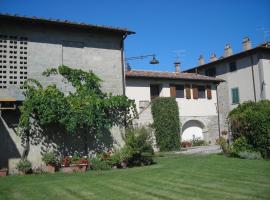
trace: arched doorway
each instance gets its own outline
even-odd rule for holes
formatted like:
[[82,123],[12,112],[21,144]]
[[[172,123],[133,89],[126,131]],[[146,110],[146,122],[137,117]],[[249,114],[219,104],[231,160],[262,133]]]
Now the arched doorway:
[[182,130],[182,141],[189,141],[195,138],[203,140],[204,139],[203,135],[203,131],[204,127],[203,123],[197,120],[189,120],[183,125]]

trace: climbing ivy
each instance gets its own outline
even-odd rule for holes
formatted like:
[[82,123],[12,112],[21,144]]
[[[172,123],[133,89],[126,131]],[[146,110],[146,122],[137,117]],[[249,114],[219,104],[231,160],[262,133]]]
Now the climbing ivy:
[[25,92],[24,91],[25,100],[20,108],[21,114],[19,124],[19,135],[24,138],[29,142],[29,138],[35,134],[35,129],[37,126],[46,127],[52,127],[56,125],[61,127],[65,130],[67,134],[80,134],[84,140],[88,134],[95,135],[100,135],[105,129],[109,129],[113,126],[124,126],[130,123],[133,118],[137,115],[134,101],[129,99],[125,96],[108,94],[101,91],[101,80],[92,72],[86,72],[79,69],[73,69],[63,65],[56,68],[52,68],[47,70],[42,74],[46,77],[57,75],[63,76],[63,81],[74,87],[68,92],[62,90],[54,84],[44,87],[36,80],[29,79],[26,83],[27,88]]
[[153,119],[154,121],[153,126],[155,130],[155,133],[157,145],[160,149],[160,151],[164,151],[179,150],[180,146],[180,127],[179,112],[178,105],[175,99],[176,98],[168,97],[159,97],[155,99],[154,98],[152,105],[152,111]]

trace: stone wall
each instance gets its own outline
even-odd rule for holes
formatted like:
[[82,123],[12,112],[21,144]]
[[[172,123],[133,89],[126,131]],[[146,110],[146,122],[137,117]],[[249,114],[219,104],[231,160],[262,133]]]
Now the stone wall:
[[218,120],[217,116],[192,116],[194,117],[188,116],[180,116],[181,125],[183,128],[183,125],[187,122],[192,120],[197,121],[199,121],[203,126],[203,137],[206,143],[207,142],[209,144],[215,144],[217,139],[219,138],[218,121]]

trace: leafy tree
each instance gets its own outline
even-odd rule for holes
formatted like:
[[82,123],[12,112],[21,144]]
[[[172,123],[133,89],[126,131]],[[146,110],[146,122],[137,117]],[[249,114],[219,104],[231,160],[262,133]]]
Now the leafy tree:
[[54,127],[54,125],[62,127],[67,133],[74,134],[80,134],[85,142],[85,153],[87,153],[87,137],[89,134],[94,135],[100,135],[105,129],[109,129],[113,126],[124,126],[130,123],[133,118],[137,115],[136,109],[134,101],[129,99],[125,96],[121,95],[114,96],[101,91],[100,79],[92,72],[86,72],[79,69],[72,69],[63,65],[56,68],[52,68],[44,72],[43,75],[47,77],[55,75],[61,75],[66,84],[69,84],[74,87],[67,93],[58,88],[55,84],[50,85],[44,88],[37,80],[28,80],[26,83],[27,89],[24,93],[26,99],[20,109],[21,113],[19,125],[19,135],[24,139],[26,146],[26,157],[29,150],[29,141],[36,133],[35,129],[37,126],[46,127]]

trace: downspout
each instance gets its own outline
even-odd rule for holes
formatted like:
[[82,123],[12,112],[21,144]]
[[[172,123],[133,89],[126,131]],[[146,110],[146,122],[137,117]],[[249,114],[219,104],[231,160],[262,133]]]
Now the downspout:
[[253,87],[254,97],[254,101],[257,102],[256,95],[255,81],[254,74],[254,62],[252,54],[250,57],[251,62],[252,74]]
[[218,121],[218,125],[219,139],[221,137],[220,124],[220,120],[219,105],[218,90],[218,85],[221,83],[217,83],[216,86],[216,93],[217,107]]
[[[126,32],[121,41],[121,57],[122,73],[122,78],[123,92],[124,97],[126,94],[126,83],[125,70],[124,55],[124,41],[127,36],[127,34]],[[125,129],[127,127],[126,114],[125,115],[124,125]]]
[[121,51],[121,57],[122,73],[122,79],[123,91],[123,95],[126,95],[125,89],[126,85],[125,76],[125,70],[124,55],[124,41],[127,36],[127,34],[126,32],[121,41],[121,47],[120,45]]

